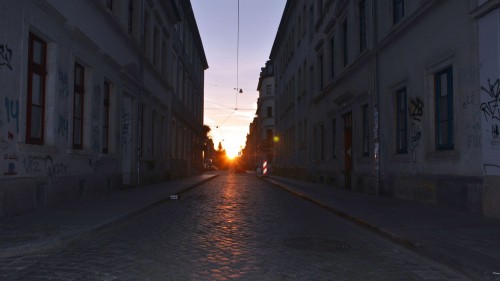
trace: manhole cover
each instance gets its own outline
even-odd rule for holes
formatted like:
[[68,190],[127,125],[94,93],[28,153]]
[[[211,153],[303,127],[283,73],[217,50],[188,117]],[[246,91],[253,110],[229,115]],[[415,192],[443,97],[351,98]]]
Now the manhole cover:
[[283,244],[285,247],[297,250],[303,250],[321,252],[337,252],[349,250],[352,247],[347,243],[336,240],[324,238],[304,237],[291,237],[293,238],[288,238],[283,241]]

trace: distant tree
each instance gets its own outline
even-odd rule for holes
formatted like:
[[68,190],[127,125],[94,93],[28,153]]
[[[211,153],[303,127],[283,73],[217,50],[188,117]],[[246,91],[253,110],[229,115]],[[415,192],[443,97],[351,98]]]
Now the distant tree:
[[218,148],[215,153],[216,155],[216,160],[215,158],[216,164],[216,166],[220,169],[227,169],[228,167],[228,160],[226,151],[223,147],[221,142],[219,142],[218,147]]
[[210,133],[211,129],[208,125],[203,125],[203,131],[206,138],[210,138],[209,133]]

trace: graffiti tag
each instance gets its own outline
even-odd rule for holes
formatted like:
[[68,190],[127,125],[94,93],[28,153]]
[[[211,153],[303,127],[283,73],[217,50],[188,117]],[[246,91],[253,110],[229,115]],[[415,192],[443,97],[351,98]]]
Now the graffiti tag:
[[11,70],[13,70],[11,65],[12,51],[7,45],[0,45],[0,69],[2,66],[6,66]]
[[58,93],[60,97],[68,97],[69,95],[68,79],[68,75],[65,73],[61,71],[59,71],[58,76],[59,82],[59,86]]
[[48,155],[44,157],[31,156],[23,160],[23,163],[26,173],[30,174],[35,173],[45,173],[49,177],[54,178],[71,175],[71,165],[68,163],[55,163],[50,155]]
[[12,118],[14,120],[16,120],[16,129],[18,133],[19,131],[19,101],[17,100],[10,100],[10,99],[6,97],[5,100],[6,113],[7,117],[7,122],[10,122]]
[[489,101],[482,103],[480,107],[484,114],[487,121],[490,117],[492,119],[496,119],[500,121],[500,109],[499,105],[500,101],[500,79],[498,79],[492,84],[489,78],[488,81],[488,88],[481,86],[481,90],[485,92],[489,95],[490,99]]

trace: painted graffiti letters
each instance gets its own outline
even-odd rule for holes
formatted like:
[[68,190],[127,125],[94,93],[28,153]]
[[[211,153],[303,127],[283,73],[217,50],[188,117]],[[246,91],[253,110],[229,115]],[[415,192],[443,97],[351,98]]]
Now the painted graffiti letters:
[[5,102],[6,111],[7,119],[8,124],[12,118],[13,121],[15,118],[16,122],[16,129],[18,133],[19,131],[19,102],[17,99],[16,101],[8,99],[10,98],[5,97]]
[[66,176],[71,174],[71,166],[68,162],[68,164],[60,163],[54,163],[51,156],[46,156],[45,159],[45,169],[46,175],[52,178],[56,178],[62,176]]
[[41,172],[41,163],[45,162],[44,161],[44,158],[40,157],[28,157],[28,158],[23,160],[23,163],[26,173],[29,173],[28,174]]
[[16,167],[14,163],[10,162],[9,164],[8,162],[8,168],[7,172],[4,173],[4,175],[17,175],[17,172]]
[[18,159],[18,158],[17,154],[4,154],[4,160],[13,160],[17,161]]
[[58,134],[63,136],[68,137],[68,133],[69,123],[67,119],[64,115],[60,114],[59,115],[59,119],[57,132]]
[[68,97],[69,95],[68,79],[68,75],[65,73],[61,71],[59,71],[58,76],[59,82],[59,86],[58,93],[60,97]]
[[[7,172],[4,173],[4,175],[17,175],[17,173],[16,164],[12,162],[9,162],[7,168]],[[4,160],[13,161],[17,161],[18,159],[18,155],[14,153],[12,154],[4,154],[3,156]]]
[[415,100],[410,100],[409,112],[411,120],[412,120],[411,125],[410,145],[411,149],[411,157],[413,162],[417,162],[417,155],[416,150],[419,145],[422,138],[422,133],[420,129],[419,124],[423,115],[423,109],[424,105],[422,101],[418,98]]
[[417,124],[413,123],[412,124],[411,135],[411,139],[410,143],[413,150],[414,149],[419,145],[422,135],[420,129]]
[[71,175],[71,165],[68,163],[55,163],[50,155],[45,156],[47,157],[41,157],[31,156],[23,160],[24,167],[27,174],[38,173],[44,173],[49,177],[54,178]]
[[486,120],[490,119],[496,119],[500,121],[500,79],[497,79],[492,85],[490,79],[488,79],[488,88],[482,87],[481,86],[481,90],[485,92],[489,95],[489,101],[482,103],[480,107],[484,113]]
[[11,65],[12,51],[8,46],[9,45],[2,45],[4,44],[0,45],[0,70],[1,68],[1,67],[6,66],[11,70],[13,70]]
[[410,112],[410,116],[413,120],[420,121],[421,121],[421,117],[423,114],[423,102],[418,98],[417,97],[416,101],[412,100],[410,102],[410,106],[409,110]]
[[121,144],[125,153],[128,149],[129,142],[130,136],[130,116],[128,113],[124,112],[121,116]]
[[468,95],[467,97],[466,95],[464,102],[463,101],[462,105],[465,110],[469,105],[473,105],[477,104],[475,102],[475,96],[473,95]]

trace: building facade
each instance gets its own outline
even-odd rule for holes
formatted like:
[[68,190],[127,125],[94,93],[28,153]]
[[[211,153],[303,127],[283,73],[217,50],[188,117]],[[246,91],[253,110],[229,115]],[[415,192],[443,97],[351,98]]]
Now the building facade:
[[280,139],[277,145],[276,170],[278,174],[339,186],[347,189],[374,194],[388,195],[424,203],[444,205],[500,218],[498,164],[500,152],[497,148],[496,109],[498,60],[489,58],[498,56],[498,52],[488,40],[492,34],[498,38],[498,8],[494,1],[471,1],[467,0],[425,1],[318,0],[314,1],[288,0],[270,56],[275,65],[276,101],[276,133]]
[[274,72],[272,61],[266,62],[266,66],[261,69],[257,90],[259,93],[259,97],[257,103],[255,133],[257,148],[257,163],[261,163],[266,160],[270,164],[274,162],[274,148],[275,114],[276,110],[275,106],[274,87]]
[[120,188],[124,185],[138,185],[187,175],[202,167],[203,133],[203,90],[204,70],[208,67],[200,37],[189,1],[95,0],[89,1],[25,0],[1,2],[0,9],[4,28],[0,34],[0,84],[4,90],[0,95],[0,147],[3,157],[0,167],[0,216],[15,214],[43,206]]

